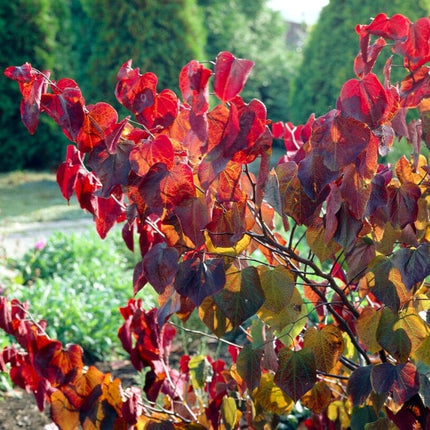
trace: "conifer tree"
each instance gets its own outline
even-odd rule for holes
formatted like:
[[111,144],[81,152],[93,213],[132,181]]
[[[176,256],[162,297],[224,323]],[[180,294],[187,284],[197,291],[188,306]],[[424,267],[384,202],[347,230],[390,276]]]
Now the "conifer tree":
[[[68,9],[66,3],[53,0],[16,0],[12,1],[0,0],[0,67],[3,71],[9,64],[21,64],[27,61],[31,61],[33,66],[42,69],[47,69],[63,74],[65,70],[70,70],[70,66],[67,62],[66,52],[68,17]],[[30,136],[20,120],[20,113],[15,101],[20,98],[19,89],[9,80],[3,77],[0,81],[0,92],[2,101],[0,105],[0,171],[6,171],[25,168],[57,167],[65,152],[65,138],[56,126],[42,117],[37,135]],[[60,150],[64,145],[64,151]]]
[[[314,113],[318,116],[335,107],[341,86],[347,80],[355,77],[352,66],[353,61],[359,50],[358,38],[354,30],[357,23],[369,23],[372,18],[382,11],[389,16],[396,14],[403,14],[413,21],[419,17],[428,15],[430,11],[430,2],[426,0],[393,0],[389,2],[385,0],[330,0],[330,2],[321,12],[320,18],[312,30],[303,53],[302,63],[295,79],[291,97],[291,120],[296,123],[304,123],[310,114]],[[382,66],[375,70],[378,74],[382,70]],[[387,58],[390,54],[389,49],[385,49]]]

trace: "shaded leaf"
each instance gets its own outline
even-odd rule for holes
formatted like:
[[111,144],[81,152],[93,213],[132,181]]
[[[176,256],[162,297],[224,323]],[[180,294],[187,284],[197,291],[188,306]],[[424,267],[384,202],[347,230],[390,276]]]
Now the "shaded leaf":
[[237,371],[243,379],[247,385],[249,391],[253,390],[260,385],[261,373],[261,361],[263,354],[263,348],[258,348],[254,349],[252,344],[247,344],[241,349],[239,354],[237,358]]
[[370,377],[372,369],[372,366],[362,366],[353,371],[351,375],[348,380],[347,388],[347,392],[350,397],[352,401],[352,406],[358,406],[363,405],[370,394],[372,390],[371,378]]
[[226,280],[224,288],[214,296],[215,303],[232,323],[234,328],[238,328],[242,323],[257,312],[264,302],[264,295],[257,269],[251,266],[245,268],[241,271],[233,267],[226,271]]
[[190,299],[196,306],[200,306],[205,298],[213,295],[223,289],[226,282],[226,277],[223,259],[210,259],[203,261],[199,258],[195,257],[183,261],[179,264],[178,269],[174,283],[174,287],[178,293]]
[[143,274],[148,282],[152,283],[151,284],[158,293],[162,292],[166,286],[170,284],[174,279],[178,268],[178,263],[179,253],[175,248],[169,247],[164,243],[157,243],[146,253],[142,260],[143,270]]
[[400,271],[402,280],[409,292],[415,284],[423,281],[426,277],[430,275],[430,243],[423,243],[414,248],[404,248],[395,252],[392,258],[393,263]]
[[387,362],[373,366],[371,373],[372,386],[375,391],[381,393],[386,393],[392,391],[394,402],[399,405],[403,404],[419,391],[419,375],[415,366],[411,363],[406,363],[395,366]]
[[316,372],[315,357],[314,353],[311,349],[307,348],[297,351],[290,350],[289,348],[283,348],[278,352],[279,366],[278,370],[275,375],[274,381],[283,391],[295,401],[297,401],[304,394],[313,387],[316,382]]

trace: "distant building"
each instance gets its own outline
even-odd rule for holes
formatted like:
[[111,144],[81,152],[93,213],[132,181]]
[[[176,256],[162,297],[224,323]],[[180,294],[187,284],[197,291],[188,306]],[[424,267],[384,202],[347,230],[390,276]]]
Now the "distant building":
[[299,52],[303,49],[304,44],[309,33],[308,27],[305,23],[301,23],[286,21],[287,30],[285,36],[286,43],[287,45],[287,49],[295,50]]

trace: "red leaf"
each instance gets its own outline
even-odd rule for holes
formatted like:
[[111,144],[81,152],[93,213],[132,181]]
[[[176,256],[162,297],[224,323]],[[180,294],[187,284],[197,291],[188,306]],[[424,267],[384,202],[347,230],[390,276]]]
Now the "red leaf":
[[391,112],[391,110],[386,92],[376,75],[369,73],[361,80],[355,79],[351,79],[344,84],[341,90],[339,98],[337,102],[337,108],[341,111],[342,115],[365,123],[374,128],[386,120],[386,111]]
[[388,200],[390,221],[393,227],[399,227],[402,229],[408,224],[415,222],[418,214],[418,200],[421,195],[420,189],[418,185],[408,182],[406,182],[399,187],[391,186],[388,187]]
[[174,155],[175,157],[173,146],[169,138],[164,135],[157,135],[155,139],[148,139],[133,147],[130,153],[130,160],[131,168],[140,176],[144,176],[155,163],[164,163],[169,171],[172,169],[174,162]]
[[430,96],[430,67],[423,66],[418,69],[413,71],[410,75],[406,76],[401,82],[400,89],[400,103],[403,108],[415,108],[421,101],[421,100]]
[[165,89],[155,96],[153,104],[136,115],[136,119],[142,124],[151,129],[158,127],[166,128],[170,126],[178,115],[179,111],[179,102],[175,93],[169,89]]
[[136,115],[137,120],[150,129],[160,126],[164,128],[170,126],[178,114],[178,108],[179,104],[176,95],[170,90],[164,90],[157,94],[156,91],[157,79],[156,75],[150,72],[141,75],[138,68],[133,70],[131,67],[132,61],[124,63],[117,75],[117,83],[115,91],[115,96],[120,103],[129,110]]
[[209,108],[209,94],[208,81],[211,75],[211,71],[196,61],[193,60],[186,65],[181,71],[179,77],[179,86],[184,100],[189,104],[196,115],[201,115],[207,112]]
[[357,26],[357,32],[362,36],[371,34],[393,40],[403,40],[407,39],[410,22],[405,16],[398,14],[394,15],[389,19],[386,14],[380,12],[369,25],[361,25]]
[[359,78],[363,77],[372,71],[374,65],[378,57],[384,46],[386,46],[386,42],[384,38],[380,37],[376,41],[375,43],[367,47],[367,50],[365,55],[361,52],[356,56],[354,63],[354,71]]
[[118,101],[126,108],[136,115],[143,111],[145,109],[153,105],[156,92],[157,79],[156,75],[150,72],[140,75],[139,68],[131,69],[132,59],[123,64],[117,75],[117,82],[115,90],[115,95]]
[[115,199],[111,197],[106,199],[106,198],[97,197],[97,208],[96,225],[96,229],[100,237],[104,239],[109,231],[117,222],[121,222],[125,220],[125,216],[124,209],[121,204],[121,200],[117,198]]
[[55,86],[51,86],[55,92],[54,94],[42,94],[41,101],[42,108],[57,124],[61,126],[64,133],[70,140],[75,141],[84,123],[85,116],[84,109],[85,102],[78,86],[72,79],[61,79]]
[[109,197],[114,190],[116,186],[120,185],[124,186],[127,185],[130,171],[130,167],[129,154],[135,144],[129,141],[125,141],[118,145],[115,154],[111,154],[108,150],[105,145],[99,145],[91,151],[88,161],[88,166],[91,167],[102,183],[102,188],[98,195],[105,198]]
[[429,43],[430,35],[430,19],[425,17],[419,19],[414,23],[410,24],[408,27],[408,34],[406,40],[396,40],[393,50],[397,53],[405,57],[404,65],[411,70],[415,70],[430,60],[430,47]]
[[147,174],[140,182],[138,186],[139,193],[147,205],[154,211],[159,212],[163,208],[172,209],[187,200],[194,197],[196,192],[194,185],[192,170],[188,165],[180,163],[176,165],[168,172],[166,165],[162,163],[157,163],[152,166]]
[[153,246],[145,255],[142,260],[143,274],[156,291],[160,294],[164,291],[165,287],[169,285],[173,281],[178,269],[178,265],[179,253],[175,248],[169,247],[164,243],[158,243]]
[[209,207],[206,200],[206,196],[202,196],[193,198],[174,208],[174,212],[180,221],[181,226],[184,233],[194,244],[197,249],[205,242],[204,233],[203,233],[206,226],[210,221]]
[[47,86],[47,79],[49,79],[49,72],[44,72],[45,76],[38,74],[28,83],[19,83],[23,98],[20,107],[21,117],[23,122],[30,134],[34,134],[38,126],[41,108],[41,104],[42,94],[46,92]]
[[254,65],[253,61],[242,59],[238,59],[228,52],[224,51],[219,53],[216,59],[214,74],[214,92],[224,103],[229,101],[236,97],[241,92],[250,73]]
[[66,159],[58,168],[56,176],[57,182],[64,197],[67,201],[69,201],[74,191],[77,178],[78,172],[85,171],[81,163],[80,153],[79,152],[74,145],[68,145],[67,148]]
[[5,76],[20,83],[30,83],[34,77],[37,72],[33,69],[30,63],[26,63],[20,66],[11,66],[6,68],[4,72]]
[[375,391],[379,393],[387,393],[392,391],[394,402],[399,405],[403,404],[419,391],[419,374],[414,364],[409,362],[395,366],[387,362],[376,365],[372,368],[371,375],[372,386]]
[[86,106],[85,116],[82,127],[76,139],[78,148],[81,152],[88,152],[107,138],[105,137],[114,130],[118,117],[116,110],[111,105],[101,102],[94,105]]

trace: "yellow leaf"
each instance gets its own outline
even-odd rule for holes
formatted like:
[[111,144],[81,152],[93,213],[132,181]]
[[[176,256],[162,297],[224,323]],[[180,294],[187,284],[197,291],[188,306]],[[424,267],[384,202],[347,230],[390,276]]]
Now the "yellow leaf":
[[316,368],[324,372],[329,372],[335,365],[341,356],[344,348],[344,342],[341,330],[333,325],[326,325],[320,330],[313,328],[307,330],[304,336],[303,348],[309,348],[314,352],[316,363]]
[[373,308],[367,307],[362,310],[362,312],[357,320],[356,327],[357,332],[360,340],[368,351],[371,353],[375,353],[381,349],[376,336],[377,329],[380,321],[381,314],[382,313]]
[[252,396],[257,404],[256,406],[260,405],[264,410],[280,415],[287,415],[293,409],[294,401],[277,386],[273,381],[274,375],[270,373],[264,373],[261,378],[260,386],[254,390]]
[[418,315],[413,307],[410,306],[400,312],[398,317],[398,321],[394,324],[393,329],[395,331],[399,329],[404,329],[408,336],[411,342],[411,354],[413,355],[423,342],[426,337],[430,335],[430,330],[428,326],[419,315]]
[[327,408],[331,401],[331,391],[328,385],[323,381],[319,381],[314,385],[312,389],[302,396],[301,400],[302,404],[311,410],[316,414],[320,414]]
[[238,412],[235,400],[231,397],[224,397],[222,401],[221,410],[221,414],[226,430],[232,430],[235,426],[238,416]]
[[328,417],[331,421],[336,421],[340,422],[342,430],[348,428],[350,424],[350,417],[348,412],[349,410],[349,402],[347,401],[335,400],[337,401],[332,402],[328,407],[327,413]]
[[232,247],[216,247],[213,243],[208,232],[206,231],[204,232],[205,242],[206,246],[209,253],[218,255],[223,256],[235,258],[243,252],[244,252],[251,242],[251,238],[248,234],[244,234],[240,240]]

